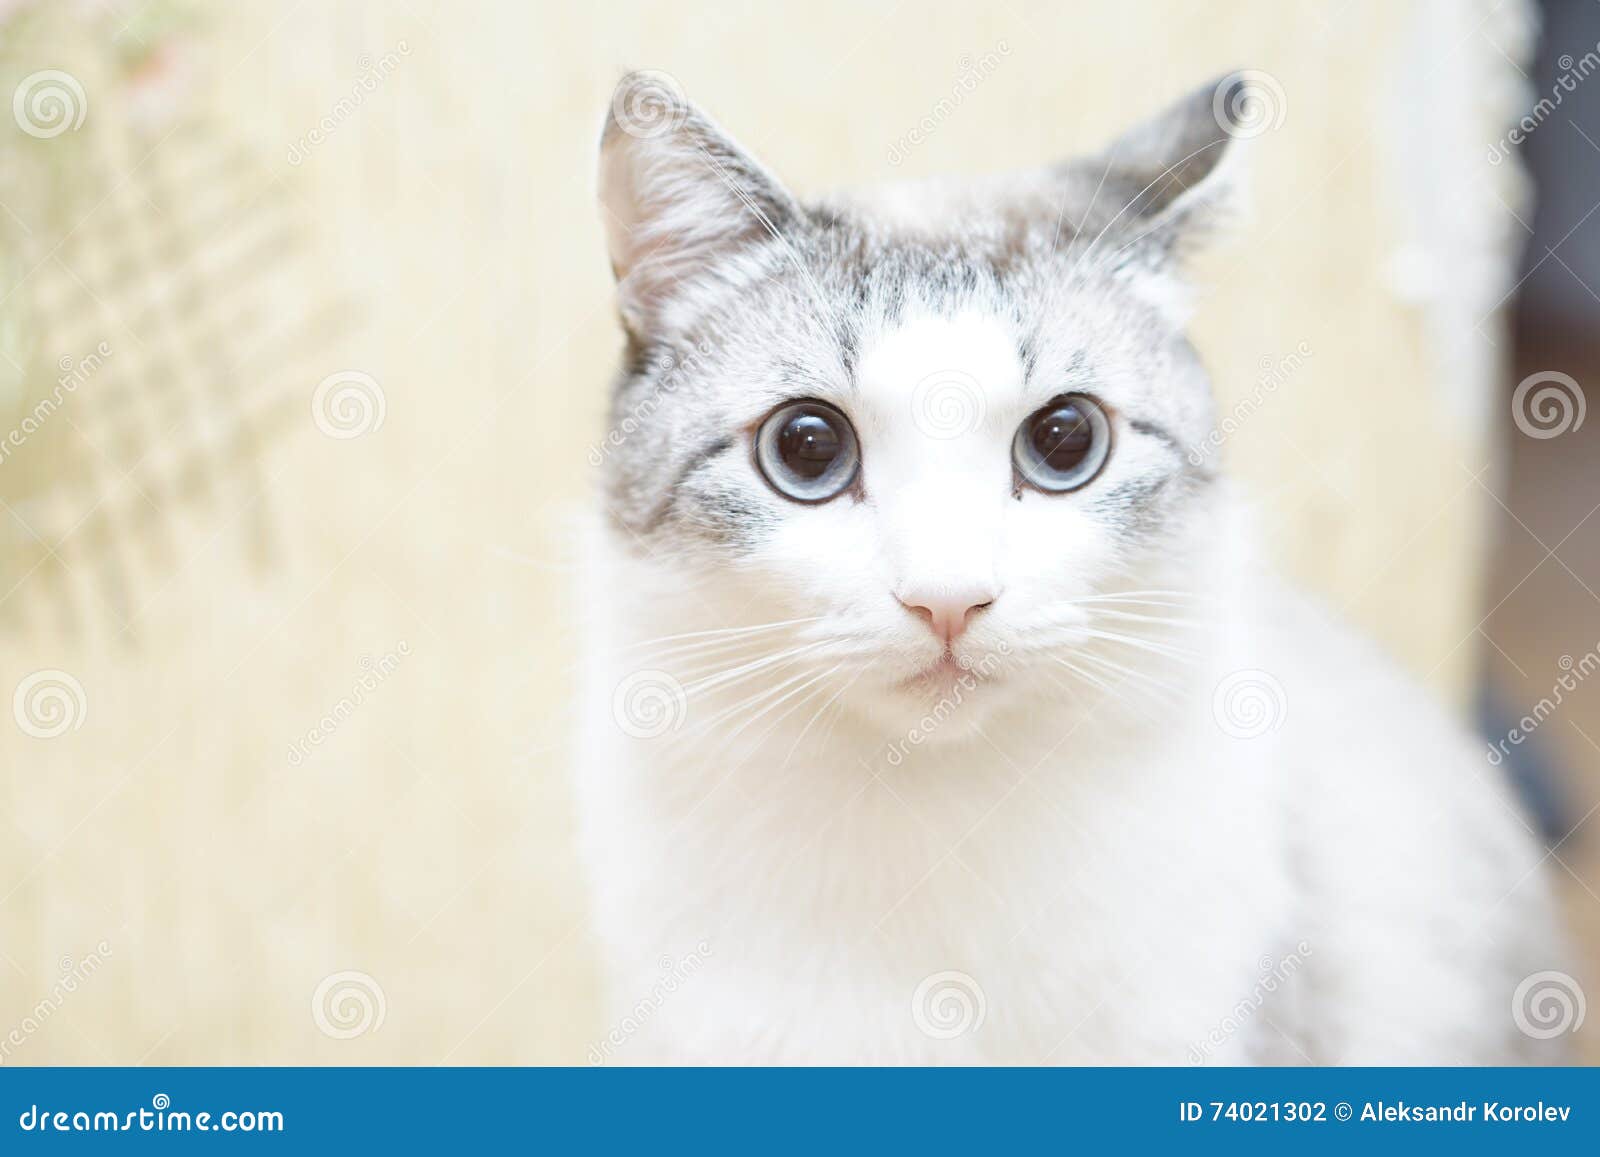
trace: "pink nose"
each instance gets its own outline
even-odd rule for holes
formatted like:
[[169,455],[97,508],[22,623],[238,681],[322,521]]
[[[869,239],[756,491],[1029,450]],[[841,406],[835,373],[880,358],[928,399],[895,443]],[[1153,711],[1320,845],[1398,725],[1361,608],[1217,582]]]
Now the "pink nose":
[[908,590],[896,595],[908,610],[925,620],[936,635],[948,644],[952,642],[964,632],[973,614],[991,605],[995,597],[992,591],[971,588],[959,591],[945,591],[937,593]]

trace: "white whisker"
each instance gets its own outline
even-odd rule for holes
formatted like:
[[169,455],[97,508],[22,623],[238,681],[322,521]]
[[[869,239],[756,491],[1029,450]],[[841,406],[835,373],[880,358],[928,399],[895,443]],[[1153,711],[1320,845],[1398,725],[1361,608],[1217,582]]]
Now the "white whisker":
[[1052,661],[1065,668],[1073,674],[1101,690],[1108,696],[1114,696],[1115,688],[1102,680],[1098,676],[1084,670],[1073,663],[1059,656],[1052,656]]
[[[845,702],[842,691],[840,696],[836,697],[833,716],[819,737],[818,746],[825,749],[837,729],[839,722],[843,719],[846,712]],[[865,673],[865,668],[856,674],[845,687],[844,692]]]
[[810,672],[805,669],[775,684],[761,687],[751,694],[717,711],[691,729],[691,735],[703,732],[728,719],[763,702],[798,681],[805,678]]
[[752,716],[732,732],[727,738],[729,743],[747,728],[774,708],[801,691],[838,670],[837,666],[814,676],[806,682],[795,688],[775,701],[768,704],[759,712]]
[[634,661],[671,667],[676,671],[682,671],[681,678],[694,678],[721,670],[726,670],[745,660],[776,653],[772,648],[773,640],[764,638],[731,640],[719,645],[640,656]]
[[1085,596],[1065,601],[1067,605],[1084,605],[1104,603],[1139,605],[1177,606],[1202,601],[1200,597],[1190,592],[1161,590],[1138,590]]
[[1075,657],[1096,664],[1102,669],[1118,675],[1124,683],[1131,679],[1137,681],[1152,692],[1169,698],[1169,703],[1182,697],[1184,690],[1180,684],[1158,678],[1154,674],[1118,663],[1104,655],[1090,649],[1081,649],[1075,652]]
[[780,773],[786,769],[804,738],[814,724],[818,721],[834,702],[838,701],[861,676],[863,672],[858,671],[827,699],[802,729],[790,747],[780,768]]
[[786,627],[803,625],[819,621],[823,616],[810,616],[800,618],[743,626],[727,627],[679,633],[636,642],[620,649],[626,651],[676,641],[709,637],[745,636]]
[[696,680],[685,686],[685,690],[691,694],[699,694],[718,686],[732,679],[757,671],[762,670],[774,664],[806,654],[826,645],[825,641],[814,642],[771,655],[703,679]]
[[1192,627],[1197,628],[1204,625],[1203,620],[1191,619],[1183,619],[1170,617],[1096,608],[1092,613],[1097,616],[1116,619],[1120,621],[1140,622],[1156,625],[1188,628]]
[[805,690],[805,693],[786,710],[776,716],[755,742],[754,749],[759,751],[778,730],[784,721],[796,712],[827,692],[828,688],[826,681],[838,672],[845,665],[841,663],[835,665],[797,691]]
[[[1150,712],[1144,701],[1137,696],[1125,693],[1124,687],[1129,676],[1124,676],[1114,684],[1110,684],[1071,662],[1058,657],[1054,660],[1064,668],[1101,689],[1103,697],[1093,706],[1098,707],[1109,699],[1116,706],[1126,709],[1147,723],[1157,725],[1162,721]],[[1077,652],[1076,658],[1090,657],[1084,652]]]
[[1183,648],[1171,646],[1135,636],[1092,628],[1084,627],[1077,629],[1085,636],[1127,646],[1167,658],[1186,660],[1191,660],[1198,657],[1195,652]]

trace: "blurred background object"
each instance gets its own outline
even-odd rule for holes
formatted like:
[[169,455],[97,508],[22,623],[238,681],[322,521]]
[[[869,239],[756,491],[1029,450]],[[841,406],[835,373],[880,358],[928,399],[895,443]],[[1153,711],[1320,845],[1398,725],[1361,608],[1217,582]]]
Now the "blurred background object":
[[[1593,680],[1600,648],[1600,419],[1586,418],[1587,394],[1600,380],[1600,93],[1600,6],[1545,0],[1538,53],[1523,67],[1527,91],[1520,116],[1489,153],[1490,164],[1523,162],[1537,194],[1528,208],[1509,207],[1522,248],[1515,293],[1508,301],[1510,333],[1492,335],[1507,348],[1508,363],[1497,400],[1515,419],[1502,442],[1506,458],[1490,512],[1494,528],[1479,632],[1483,665],[1483,730],[1537,803],[1550,853],[1546,860],[1588,962],[1600,959],[1600,790],[1600,680]],[[1600,1062],[1600,1032],[1588,1027],[1578,1033],[1589,1063]]]
[[[629,67],[659,68],[803,192],[933,173],[1030,167],[1091,148],[1188,89],[1238,67],[1255,70],[1253,217],[1234,243],[1204,261],[1195,335],[1230,421],[1220,456],[1254,489],[1282,564],[1324,594],[1465,714],[1480,701],[1491,745],[1600,640],[1587,424],[1551,438],[1514,420],[1513,387],[1537,369],[1590,381],[1600,246],[1583,203],[1600,146],[1600,86],[1583,88],[1600,33],[1559,5],[1540,36],[1531,2],[1184,3],[810,4],[802,21],[736,5],[244,4],[0,0],[0,199],[0,691],[12,709],[0,728],[0,1062],[578,1062],[597,1037],[590,947],[564,777],[577,535],[620,343],[593,196],[594,138],[614,81]],[[1581,824],[1600,796],[1600,697],[1584,686],[1502,760],[1524,783],[1591,962],[1600,954],[1600,864]],[[1510,136],[1563,71],[1582,74],[1557,111]]]

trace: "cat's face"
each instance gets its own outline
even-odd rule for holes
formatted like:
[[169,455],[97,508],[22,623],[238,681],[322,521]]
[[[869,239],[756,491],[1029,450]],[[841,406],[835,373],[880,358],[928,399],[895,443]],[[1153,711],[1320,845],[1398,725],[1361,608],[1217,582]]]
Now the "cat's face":
[[1211,475],[1188,456],[1211,422],[1208,382],[1182,332],[1174,256],[1218,211],[1230,138],[1218,113],[1233,104],[1208,87],[1093,160],[996,182],[896,188],[807,208],[693,109],[673,106],[643,134],[614,114],[602,144],[601,196],[629,342],[629,363],[618,385],[605,461],[609,515],[642,559],[689,581],[682,621],[707,629],[785,622],[765,638],[805,650],[771,673],[840,693],[896,728],[953,695],[966,702],[1108,684],[1120,665],[1153,653],[1107,645],[1160,617],[1184,581]]

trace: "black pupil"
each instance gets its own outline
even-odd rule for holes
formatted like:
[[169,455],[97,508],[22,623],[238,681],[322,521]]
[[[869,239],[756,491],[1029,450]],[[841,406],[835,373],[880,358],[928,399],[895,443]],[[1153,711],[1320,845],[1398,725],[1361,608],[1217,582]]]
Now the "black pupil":
[[1040,414],[1035,420],[1029,434],[1031,444],[1041,464],[1052,471],[1065,474],[1075,469],[1090,451],[1093,441],[1093,427],[1087,416],[1074,404],[1066,404]]
[[778,453],[785,466],[796,476],[805,480],[816,480],[826,472],[840,453],[840,440],[838,432],[826,417],[810,412],[799,412],[785,421],[778,435],[777,444]]

